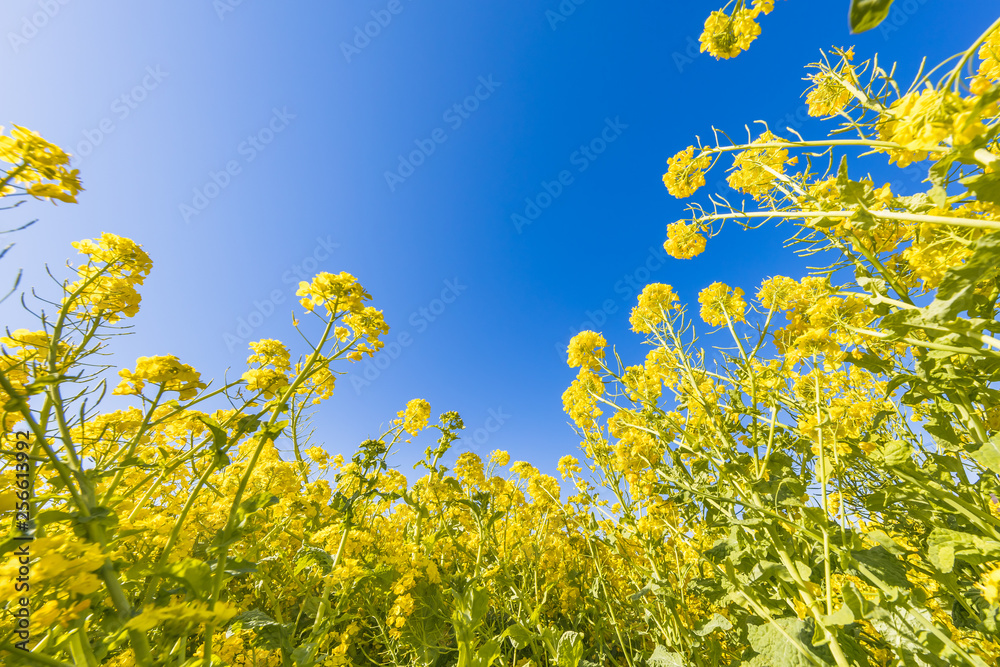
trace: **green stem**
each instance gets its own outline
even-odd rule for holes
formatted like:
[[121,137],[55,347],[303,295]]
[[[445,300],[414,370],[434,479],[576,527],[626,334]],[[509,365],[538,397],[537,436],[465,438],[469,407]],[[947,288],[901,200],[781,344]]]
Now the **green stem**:
[[[738,212],[722,214],[710,214],[697,218],[697,222],[733,219],[766,218],[778,217],[791,219],[800,218],[823,218],[846,219],[855,216],[860,211],[852,210],[840,210],[838,211],[772,211]],[[1000,223],[996,222],[957,217],[902,213],[891,211],[867,211],[871,216],[892,220],[933,223],[962,227],[1000,231]]]

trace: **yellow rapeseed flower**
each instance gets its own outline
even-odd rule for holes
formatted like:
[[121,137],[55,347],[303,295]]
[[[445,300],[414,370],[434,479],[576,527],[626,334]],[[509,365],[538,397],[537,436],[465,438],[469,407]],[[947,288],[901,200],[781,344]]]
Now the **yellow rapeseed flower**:
[[704,172],[711,166],[711,157],[703,152],[695,159],[694,154],[695,146],[690,146],[668,159],[668,169],[662,179],[670,194],[677,198],[688,197],[705,184]]
[[891,162],[895,161],[899,167],[905,167],[914,162],[923,160],[932,154],[939,155],[950,145],[957,146],[968,144],[987,131],[978,113],[975,96],[964,98],[954,91],[926,88],[921,91],[913,91],[896,100],[883,115],[879,127],[880,139],[899,144],[900,148],[880,149],[889,153]]
[[991,605],[996,605],[1000,599],[1000,568],[996,568],[986,574],[981,582],[975,585],[982,591],[983,598]]
[[416,435],[427,426],[431,413],[431,406],[425,399],[412,399],[407,405],[404,411],[399,413],[399,417],[403,419],[403,424],[404,428],[410,435]]
[[[750,148],[737,154],[734,160],[733,170],[726,180],[732,188],[751,195],[755,200],[760,201],[768,197],[776,179],[784,173],[785,163],[794,164],[794,158],[789,161],[787,148]],[[765,131],[752,144],[766,144],[781,143],[781,140],[769,131]]]
[[199,389],[206,388],[206,384],[200,382],[200,374],[190,365],[180,363],[176,356],[141,357],[137,358],[135,372],[124,368],[118,373],[123,379],[112,393],[118,395],[140,395],[146,383],[161,384],[166,391],[178,391],[180,400],[186,400],[195,396]]
[[744,321],[746,304],[743,298],[744,291],[739,288],[733,289],[721,282],[715,282],[700,292],[698,299],[701,306],[700,315],[705,322],[712,326],[720,326],[726,324],[728,315],[729,321],[738,322]]
[[688,224],[683,221],[678,221],[667,225],[667,239],[664,244],[665,251],[672,257],[679,259],[690,259],[702,253],[706,246],[706,239],[697,223]]
[[82,190],[77,169],[69,170],[70,156],[57,146],[47,141],[33,131],[15,125],[9,136],[4,135],[0,126],[0,160],[11,165],[5,176],[0,176],[0,181],[9,181],[0,193],[0,197],[15,192],[10,182],[20,184],[28,194],[36,197],[75,203],[77,194]]
[[708,52],[717,59],[726,59],[737,56],[740,52],[747,49],[760,33],[760,27],[753,19],[760,12],[748,11],[742,8],[737,10],[730,16],[721,11],[713,11],[705,22],[704,30],[700,38],[701,45],[700,52]]
[[604,349],[607,343],[602,335],[592,331],[586,330],[578,333],[571,340],[568,347],[568,366],[573,367],[581,367],[588,370],[596,370],[600,368],[600,364],[605,355]]
[[678,297],[669,284],[653,283],[644,288],[638,298],[638,305],[631,311],[630,320],[633,331],[640,333],[652,333],[655,327],[664,322],[669,312],[677,310]]
[[497,450],[492,453],[490,459],[491,463],[501,467],[506,466],[510,460],[510,456],[508,452],[503,450]]

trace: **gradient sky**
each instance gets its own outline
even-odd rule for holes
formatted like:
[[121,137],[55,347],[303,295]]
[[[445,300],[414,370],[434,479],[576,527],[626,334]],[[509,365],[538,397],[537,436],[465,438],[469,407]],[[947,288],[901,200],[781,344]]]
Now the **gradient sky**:
[[[780,247],[785,230],[727,231],[694,261],[667,260],[662,250],[666,224],[683,216],[684,203],[672,198],[660,182],[667,158],[716,126],[739,138],[756,118],[816,136],[823,126],[804,115],[805,65],[818,59],[819,49],[856,44],[858,61],[877,53],[908,84],[924,55],[933,64],[967,47],[998,14],[996,0],[898,0],[887,24],[861,36],[847,34],[847,0],[780,2],[749,51],[727,62],[697,52],[697,38],[714,2],[609,3],[596,0],[518,0],[501,3],[414,0],[280,3],[249,0],[146,2],[59,0],[6,0],[0,7],[0,66],[4,74],[0,123],[25,125],[74,154],[86,189],[76,205],[33,202],[3,216],[1,230],[38,217],[40,222],[11,238],[17,244],[0,265],[3,292],[22,266],[24,283],[55,299],[59,293],[43,269],[65,278],[73,241],[111,232],[137,240],[154,260],[132,336],[114,339],[112,363],[133,368],[136,356],[174,354],[210,379],[237,378],[245,369],[248,339],[279,338],[304,351],[290,323],[298,274],[349,271],[365,285],[390,324],[395,357],[383,354],[378,366],[355,365],[315,416],[316,437],[330,452],[348,454],[414,397],[428,398],[435,412],[457,410],[468,427],[458,451],[504,449],[552,474],[559,456],[577,451],[578,441],[562,410],[561,395],[576,373],[565,365],[565,344],[581,327],[600,330],[632,364],[644,353],[626,321],[638,290],[647,282],[669,282],[688,303],[716,279],[751,291],[763,278],[777,274],[804,276],[805,264]],[[0,324],[35,329],[36,324],[13,297],[0,306]],[[511,219],[547,189],[552,201],[529,225]],[[397,458],[405,473],[418,455],[415,447]],[[711,187],[725,176],[721,168],[708,176]]]

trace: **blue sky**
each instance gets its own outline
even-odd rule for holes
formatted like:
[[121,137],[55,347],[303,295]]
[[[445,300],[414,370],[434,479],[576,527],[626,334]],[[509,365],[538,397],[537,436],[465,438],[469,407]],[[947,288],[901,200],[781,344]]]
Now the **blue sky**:
[[[963,49],[997,16],[995,1],[898,0],[888,24],[860,36],[847,34],[847,1],[780,2],[749,51],[727,62],[697,52],[697,37],[713,2],[664,2],[641,6],[584,0],[519,0],[502,3],[408,0],[331,3],[210,0],[144,3],[70,0],[7,0],[0,8],[0,63],[4,76],[0,123],[28,126],[75,155],[86,189],[77,205],[29,204],[5,215],[2,229],[38,217],[0,266],[5,286],[23,266],[24,284],[55,298],[44,264],[63,277],[72,241],[112,232],[140,242],[155,261],[132,336],[114,340],[112,363],[132,367],[135,356],[173,354],[217,382],[244,372],[248,340],[278,338],[303,351],[290,321],[300,274],[350,271],[368,288],[392,328],[377,366],[355,365],[315,416],[316,438],[332,452],[349,453],[414,397],[427,398],[435,411],[458,410],[469,428],[458,451],[504,449],[548,472],[579,444],[562,410],[561,394],[574,376],[561,351],[579,328],[601,330],[629,361],[643,353],[626,320],[638,291],[645,282],[669,282],[688,303],[716,279],[751,290],[771,274],[804,275],[804,263],[780,248],[784,230],[728,231],[695,260],[668,260],[662,250],[666,224],[683,216],[684,203],[670,197],[660,179],[666,159],[715,126],[744,137],[743,125],[758,119],[816,136],[823,126],[804,115],[805,65],[818,59],[819,49],[856,44],[859,61],[878,51],[881,63],[899,62],[899,78],[908,83],[924,55],[932,64]],[[0,305],[0,322],[11,328],[36,327],[14,298]],[[418,454],[415,448],[399,455],[405,472]],[[711,187],[725,176],[721,169],[708,176]]]

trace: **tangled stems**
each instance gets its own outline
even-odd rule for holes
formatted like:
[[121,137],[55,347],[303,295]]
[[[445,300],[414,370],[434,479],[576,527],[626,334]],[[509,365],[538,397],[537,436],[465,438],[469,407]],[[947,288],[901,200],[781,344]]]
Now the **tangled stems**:
[[[282,430],[276,426],[278,418],[287,408],[286,402],[294,396],[296,391],[322,356],[321,352],[327,343],[337,319],[332,316],[327,323],[318,343],[294,380],[274,403],[269,420],[263,428],[245,471],[240,479],[231,504],[227,520],[222,534],[227,535],[234,531],[238,512],[247,485],[254,471],[258,459],[265,445],[276,438]],[[214,610],[222,589],[229,544],[224,544],[219,550],[214,574],[208,599],[210,612]],[[207,667],[211,664],[212,646],[215,624],[213,619],[206,623],[204,655],[204,665]],[[332,312],[338,312],[336,302]]]

